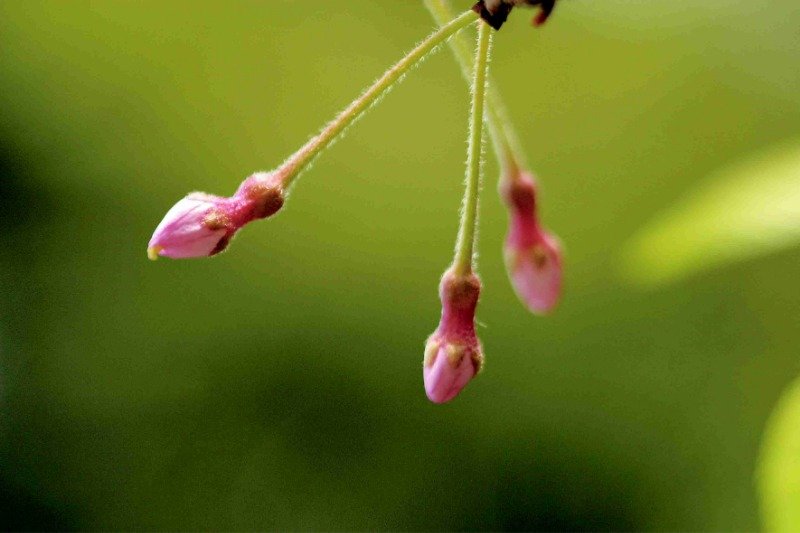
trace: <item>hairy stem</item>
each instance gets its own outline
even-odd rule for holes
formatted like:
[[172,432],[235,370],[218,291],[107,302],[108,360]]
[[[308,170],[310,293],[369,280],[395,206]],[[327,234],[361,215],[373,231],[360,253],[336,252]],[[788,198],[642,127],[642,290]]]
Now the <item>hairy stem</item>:
[[474,253],[482,158],[483,129],[488,69],[492,36],[492,31],[488,24],[482,22],[479,26],[473,74],[472,95],[465,190],[459,231],[453,267],[456,273],[462,275],[471,272]]
[[478,14],[468,10],[442,26],[419,44],[414,49],[388,70],[358,98],[345,109],[318,134],[285,161],[276,171],[287,188],[313,161],[317,156],[329,146],[353,123],[367,110],[377,102],[414,67],[439,46],[461,30],[478,20]]
[[[496,84],[490,78],[487,96],[487,121],[497,159],[504,171],[503,175],[515,176],[514,171],[527,166],[525,156],[515,129],[510,119],[505,104]],[[460,67],[466,81],[472,83],[472,56],[468,42],[465,36],[457,36],[448,42],[451,49]],[[453,18],[454,12],[449,0],[423,0],[424,3],[434,20],[441,25]]]

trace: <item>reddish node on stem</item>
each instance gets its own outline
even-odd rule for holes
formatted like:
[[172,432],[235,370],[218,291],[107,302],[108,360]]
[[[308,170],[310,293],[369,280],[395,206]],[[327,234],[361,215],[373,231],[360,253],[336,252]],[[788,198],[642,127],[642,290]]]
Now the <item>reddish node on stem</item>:
[[514,7],[531,7],[540,6],[540,11],[534,18],[532,23],[536,26],[540,26],[546,22],[552,13],[556,4],[556,0],[480,0],[472,8],[485,21],[496,30],[499,30],[506,21],[510,13]]

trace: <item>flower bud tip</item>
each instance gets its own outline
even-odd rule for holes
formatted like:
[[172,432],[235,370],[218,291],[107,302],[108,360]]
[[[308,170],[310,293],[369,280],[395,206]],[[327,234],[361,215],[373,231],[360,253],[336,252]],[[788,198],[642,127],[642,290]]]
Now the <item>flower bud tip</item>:
[[514,245],[506,245],[505,256],[508,273],[515,291],[521,302],[534,314],[547,314],[553,311],[560,300],[562,284],[562,264],[560,248],[555,238],[541,230],[536,237],[538,241],[528,247],[518,247]]
[[200,193],[193,193],[177,202],[167,213],[156,229],[148,245],[148,254],[152,259],[153,255],[174,258],[185,258],[209,256],[221,251],[235,228],[231,224],[228,212],[229,199]]
[[154,261],[158,259],[160,252],[164,249],[160,246],[156,245],[157,246],[149,246],[147,250],[147,254],[148,258],[152,261]]

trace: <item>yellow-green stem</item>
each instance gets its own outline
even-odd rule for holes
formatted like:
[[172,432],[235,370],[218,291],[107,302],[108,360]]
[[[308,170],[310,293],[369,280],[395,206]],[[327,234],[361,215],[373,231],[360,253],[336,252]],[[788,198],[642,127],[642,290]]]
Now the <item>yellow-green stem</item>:
[[[497,159],[503,170],[503,175],[514,176],[517,170],[527,167],[526,158],[519,142],[519,138],[511,121],[504,102],[495,82],[490,79],[487,94],[487,121]],[[472,55],[468,41],[465,36],[459,35],[449,41],[450,47],[461,69],[464,78],[471,84],[472,78]],[[449,0],[423,0],[425,5],[436,22],[441,25],[453,18],[454,12]]]
[[466,183],[459,231],[453,267],[456,274],[463,275],[471,272],[473,259],[478,211],[478,205],[482,159],[483,128],[484,118],[487,78],[492,36],[492,31],[488,24],[481,22],[479,26],[473,76],[468,152],[466,172]]
[[284,187],[288,187],[313,161],[319,154],[329,146],[354,122],[367,110],[378,101],[415,66],[440,45],[465,27],[479,19],[477,14],[471,11],[467,11],[440,27],[385,73],[370,87],[344,110],[318,134],[285,161],[276,171],[280,177]]

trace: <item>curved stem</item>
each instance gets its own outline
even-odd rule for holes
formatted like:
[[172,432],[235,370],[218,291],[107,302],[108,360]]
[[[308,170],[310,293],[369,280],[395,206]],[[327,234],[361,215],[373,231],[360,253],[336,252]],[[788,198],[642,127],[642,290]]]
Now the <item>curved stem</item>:
[[[497,159],[503,170],[503,176],[514,176],[516,170],[527,167],[525,155],[521,147],[517,133],[510,119],[504,102],[495,82],[490,79],[487,95],[488,104],[487,109],[487,121]],[[467,82],[472,82],[472,56],[468,42],[465,36],[457,36],[448,42]],[[422,0],[433,18],[440,25],[444,24],[453,17],[454,12],[448,0]]]
[[470,119],[470,128],[466,174],[466,183],[460,225],[453,267],[456,273],[462,275],[471,272],[474,250],[482,158],[483,128],[488,68],[492,36],[490,25],[482,22],[479,26],[472,87],[472,101]]
[[345,109],[318,134],[285,161],[276,171],[285,187],[289,186],[313,161],[318,155],[335,141],[338,137],[368,109],[376,103],[415,66],[437,47],[464,28],[479,19],[477,14],[468,10],[441,27],[424,40],[384,74],[358,98]]

